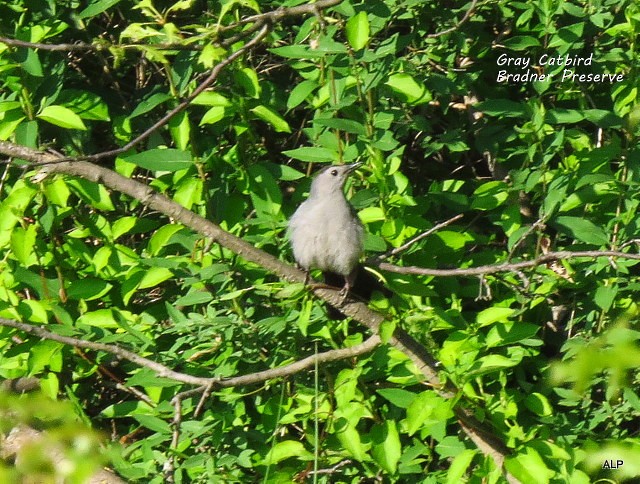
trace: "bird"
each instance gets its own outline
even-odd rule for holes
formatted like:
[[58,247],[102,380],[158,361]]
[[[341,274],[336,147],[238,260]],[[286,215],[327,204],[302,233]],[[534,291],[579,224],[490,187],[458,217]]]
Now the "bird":
[[342,303],[346,300],[360,269],[360,260],[364,252],[364,227],[352,205],[347,200],[344,193],[344,186],[347,179],[362,163],[357,162],[351,164],[330,166],[321,170],[313,180],[308,198],[300,205],[289,220],[288,235],[296,263],[308,274],[311,269],[318,269],[322,271],[327,283],[335,284],[336,280],[344,279],[344,285],[341,291]]

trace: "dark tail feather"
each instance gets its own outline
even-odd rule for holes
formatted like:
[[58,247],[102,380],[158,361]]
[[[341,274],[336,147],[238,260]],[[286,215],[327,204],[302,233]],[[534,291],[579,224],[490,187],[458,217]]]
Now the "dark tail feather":
[[[370,272],[365,269],[361,264],[358,268],[354,283],[348,295],[367,303],[371,298],[374,291],[380,292],[386,297],[391,297],[392,292],[386,287]],[[323,272],[324,282],[328,285],[333,286],[340,289],[344,287],[345,283],[345,278],[341,275],[330,272]],[[333,306],[327,305],[327,313],[329,317],[334,320],[341,320],[345,318],[344,314]]]

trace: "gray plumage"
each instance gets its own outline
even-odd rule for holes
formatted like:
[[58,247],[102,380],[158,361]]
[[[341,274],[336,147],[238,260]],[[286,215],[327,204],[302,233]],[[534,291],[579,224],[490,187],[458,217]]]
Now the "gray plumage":
[[364,248],[364,229],[353,208],[346,199],[343,190],[346,179],[362,162],[348,165],[332,166],[322,169],[312,183],[308,199],[302,203],[291,218],[289,224],[289,236],[296,262],[305,270],[316,269],[340,275],[345,279],[344,296],[353,284]]

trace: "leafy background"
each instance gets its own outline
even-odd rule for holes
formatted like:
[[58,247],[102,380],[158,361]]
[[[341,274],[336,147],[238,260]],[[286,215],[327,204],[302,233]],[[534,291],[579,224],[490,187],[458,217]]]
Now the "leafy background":
[[[134,148],[96,162],[143,183],[266,252],[292,262],[285,235],[286,221],[308,192],[309,176],[321,164],[365,161],[347,191],[368,231],[367,254],[381,254],[459,213],[465,216],[410,247],[393,260],[396,265],[454,269],[532,259],[548,250],[617,250],[637,254],[640,167],[638,86],[640,9],[634,0],[589,2],[556,0],[452,2],[378,0],[359,3],[346,1],[316,14],[278,17],[267,37],[222,70],[214,85]],[[378,296],[372,304],[429,349],[440,363],[441,379],[460,389],[453,400],[422,384],[420,375],[403,353],[384,344],[371,353],[255,385],[214,390],[199,411],[200,394],[181,399],[179,440],[175,442],[173,396],[190,387],[104,352],[86,351],[3,327],[0,331],[0,374],[3,379],[37,377],[40,396],[3,397],[3,427],[7,432],[17,419],[47,429],[70,463],[64,470],[38,459],[24,459],[2,470],[10,479],[33,474],[43,481],[63,472],[71,482],[83,482],[91,468],[105,462],[128,482],[174,482],[503,482],[508,475],[523,482],[588,482],[602,478],[620,481],[640,476],[637,269],[636,259],[591,256],[479,276],[440,277],[381,272],[394,297]],[[367,332],[353,322],[327,320],[325,306],[299,287],[286,282],[132,198],[78,177],[37,178],[31,166],[13,158],[0,177],[0,317],[44,326],[57,334],[122,346],[176,370],[199,376],[231,377],[277,367],[315,353],[361,343]],[[92,3],[9,0],[0,3],[0,140],[77,157],[125,146],[188,97],[215,66],[247,42],[252,23],[240,19],[300,2],[99,0]],[[458,404],[470,409],[510,451],[502,470],[465,435],[452,409]],[[534,65],[541,54],[593,57],[593,65],[575,72],[623,74],[621,83],[560,81],[564,67]],[[551,82],[497,82],[501,54],[532,57],[532,70],[553,75]],[[620,469],[601,469],[609,459],[624,461]],[[63,46],[59,50],[35,48],[34,43]]]

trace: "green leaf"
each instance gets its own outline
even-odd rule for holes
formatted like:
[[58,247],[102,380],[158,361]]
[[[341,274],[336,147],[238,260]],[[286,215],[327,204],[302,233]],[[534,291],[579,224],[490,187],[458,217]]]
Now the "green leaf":
[[200,122],[200,126],[207,124],[214,124],[218,122],[224,118],[225,114],[225,107],[221,106],[213,106],[204,114]]
[[387,344],[392,337],[395,331],[396,327],[396,322],[389,320],[385,320],[380,324],[379,331],[380,336],[383,344]]
[[607,110],[597,109],[591,109],[585,110],[583,112],[585,119],[595,124],[600,127],[605,128],[614,128],[621,127],[623,123],[623,120],[612,112]]
[[150,111],[160,104],[172,98],[171,96],[165,93],[157,93],[152,95],[148,98],[140,103],[138,105],[132,112],[129,116],[129,119],[133,119]]
[[18,221],[22,219],[24,212],[36,193],[35,189],[25,185],[25,181],[15,183],[9,194],[0,204],[0,248],[6,247],[11,242],[11,235],[14,228]]
[[60,390],[59,379],[56,373],[52,372],[48,372],[47,374],[40,378],[40,389],[42,393],[54,401],[58,398]]
[[162,249],[166,246],[173,235],[178,232],[184,228],[181,224],[169,224],[161,227],[154,233],[149,241],[148,248],[150,255],[155,256],[159,255]]
[[123,235],[131,231],[135,226],[138,218],[133,216],[127,216],[117,219],[112,225],[112,234],[113,240],[116,240]]
[[85,8],[77,14],[79,19],[83,19],[93,17],[98,15],[102,13],[120,2],[122,0],[98,0],[91,3]]
[[14,228],[13,232],[11,234],[11,249],[14,256],[24,267],[31,267],[29,266],[39,263],[34,250],[36,239],[36,224],[29,224],[26,229],[19,226]]
[[87,129],[82,120],[78,115],[68,108],[58,105],[50,105],[41,110],[37,117],[57,126],[69,129],[87,130]]
[[273,126],[276,131],[279,132],[291,133],[291,130],[288,124],[279,114],[263,105],[260,105],[255,107],[250,110],[253,113],[259,118],[269,124]]
[[190,153],[175,149],[153,149],[132,155],[125,156],[121,157],[128,162],[132,163],[142,168],[154,171],[166,171],[173,172],[188,168],[193,165]]
[[276,164],[265,164],[265,166],[278,180],[285,181],[292,181],[297,180],[304,177],[305,174],[288,165]]
[[137,287],[139,289],[144,289],[154,287],[167,280],[173,278],[173,272],[166,268],[162,267],[153,267],[145,272]]
[[199,177],[195,178],[186,178],[181,181],[177,188],[173,198],[175,202],[190,210],[193,206],[201,201],[203,188],[203,180]]
[[[127,386],[135,386],[146,387],[148,390],[150,387],[159,388],[166,388],[175,387],[179,384],[172,379],[159,376],[153,371],[147,368],[142,368],[127,379]],[[144,337],[140,340],[144,341]]]
[[552,124],[570,124],[579,122],[583,120],[584,116],[583,112],[577,110],[571,109],[567,109],[558,108],[547,111],[547,120]]
[[227,98],[221,94],[215,91],[204,91],[194,98],[192,104],[198,105],[211,106],[231,106],[231,102]]
[[505,468],[517,479],[522,482],[533,482],[541,484],[547,484],[555,476],[555,472],[547,467],[547,466],[540,456],[534,449],[527,447],[524,451],[520,451],[518,455],[506,458],[505,463]]
[[255,208],[261,214],[277,217],[281,214],[282,198],[282,193],[276,180],[268,169],[261,164],[256,164],[248,166],[247,170],[250,176],[249,184],[251,189],[250,195]]
[[436,451],[440,457],[447,458],[453,458],[458,455],[459,455],[465,451],[465,446],[456,436],[450,435],[445,437],[444,437],[438,445],[436,445]]
[[318,86],[316,82],[312,80],[305,80],[299,84],[294,87],[290,93],[287,102],[287,107],[289,110],[294,108],[306,100],[311,94]]
[[171,135],[177,148],[183,151],[187,149],[190,143],[191,125],[187,112],[183,111],[171,119],[168,124]]
[[402,450],[400,440],[395,421],[391,420],[386,420],[383,424],[374,426],[371,432],[371,436],[372,446],[371,453],[374,459],[382,469],[391,474],[395,474],[398,462],[402,454]]
[[478,325],[482,327],[498,322],[504,322],[508,321],[511,316],[515,313],[515,309],[500,307],[491,307],[484,310],[477,314],[476,320]]
[[311,48],[308,45],[298,44],[296,45],[286,46],[268,49],[273,53],[282,57],[288,58],[299,59],[306,59],[321,58],[325,56],[325,53]]
[[23,50],[24,54],[21,59],[21,67],[29,74],[34,77],[40,78],[44,76],[43,68],[37,52],[34,49],[28,48]]
[[447,472],[446,484],[457,484],[461,482],[465,482],[464,476],[465,476],[473,458],[477,454],[477,450],[470,449],[466,449],[460,453],[453,459]]
[[609,240],[603,229],[592,222],[580,217],[560,216],[555,219],[555,224],[560,226],[560,230],[583,242],[599,246],[607,245]]
[[431,94],[421,82],[417,81],[411,76],[405,73],[398,73],[390,76],[389,79],[384,83],[387,85],[395,92],[400,94],[406,102],[414,105],[426,103],[432,100]]
[[119,403],[108,406],[100,412],[100,415],[109,418],[129,418],[133,415],[147,414],[153,411],[149,404],[141,401],[126,401],[128,402]]
[[77,114],[80,118],[85,119],[101,121],[110,121],[107,104],[103,101],[101,97],[91,92],[77,89],[68,89],[61,92],[57,100],[58,103],[70,109]]
[[295,458],[301,460],[309,460],[313,459],[313,455],[305,449],[304,445],[300,442],[292,440],[286,440],[275,444],[267,454],[264,460],[264,465],[273,465],[290,458]]
[[370,28],[368,19],[365,11],[362,11],[357,14],[348,20],[345,27],[347,39],[352,48],[357,51],[365,47],[369,41],[370,37]]
[[474,364],[469,375],[475,376],[489,373],[512,367],[518,365],[522,359],[522,356],[517,354],[511,357],[506,357],[502,355],[492,354],[481,358]]
[[521,102],[517,102],[505,99],[492,99],[475,104],[476,109],[490,116],[505,117],[516,117],[518,118],[527,116],[527,109],[525,104]]
[[50,202],[61,207],[66,207],[68,198],[70,195],[70,191],[65,181],[61,178],[55,178],[53,179],[49,178],[45,183],[44,188],[46,196]]
[[405,421],[408,435],[412,435],[422,428],[449,419],[453,414],[449,403],[440,397],[434,391],[428,390],[419,394],[410,404],[407,409]]
[[610,309],[617,295],[619,290],[616,285],[610,285],[606,286],[602,285],[597,287],[594,297],[594,301],[596,305],[606,312]]
[[24,112],[20,109],[5,112],[3,116],[0,112],[0,140],[4,141],[10,138],[19,126],[21,125],[25,118]]
[[414,401],[417,395],[410,391],[398,388],[393,388],[389,389],[380,389],[376,392],[399,408],[408,408],[410,404]]
[[67,180],[67,186],[80,196],[85,202],[94,207],[104,211],[114,211],[115,209],[110,197],[110,194],[104,186],[93,182],[78,178]]
[[530,394],[525,398],[524,403],[527,408],[536,414],[540,416],[548,416],[552,415],[553,411],[552,407],[547,398],[543,395],[539,393],[535,392]]
[[327,119],[314,119],[312,124],[315,124],[328,127],[346,132],[364,136],[367,134],[366,130],[363,124],[359,122],[347,119],[333,118]]
[[21,103],[18,101],[0,101],[0,114],[8,112],[13,110],[20,109],[21,109]]
[[106,294],[108,293],[113,286],[105,281],[99,279],[87,278],[82,278],[84,279],[72,281],[66,290],[67,297],[72,300],[83,300],[88,301],[102,298]]
[[493,210],[506,202],[509,195],[509,187],[504,181],[490,181],[479,186],[474,192],[474,196],[472,200],[472,208],[479,210]]
[[473,237],[469,234],[465,232],[458,232],[446,230],[435,232],[434,236],[441,240],[445,246],[449,248],[454,251],[460,250],[465,247],[466,244],[474,241]]
[[62,350],[65,346],[60,343],[48,340],[40,341],[32,347],[28,355],[28,361],[29,375],[36,375],[38,374],[47,367],[54,371],[59,371],[61,368],[62,357],[61,359]]
[[37,323],[48,324],[47,308],[48,310],[46,303],[32,299],[22,299],[18,305],[18,311],[21,317],[25,320],[32,323]]
[[150,415],[138,414],[134,414],[133,417],[136,420],[144,427],[153,431],[163,434],[171,434],[171,428],[169,424],[165,421],[157,417]]
[[518,51],[527,50],[533,47],[540,47],[540,42],[536,38],[529,36],[515,36],[510,38],[504,39],[501,43],[508,49]]
[[79,325],[85,325],[94,326],[102,328],[117,329],[120,327],[115,319],[111,309],[101,309],[94,311],[85,313],[78,318],[77,323]]
[[261,92],[261,88],[257,74],[253,68],[245,67],[241,69],[234,72],[234,76],[236,80],[243,88],[246,94],[251,97],[256,99],[260,97]]
[[197,292],[193,292],[186,295],[175,300],[174,304],[177,306],[191,306],[204,304],[208,303],[214,299],[214,295],[212,293],[203,291],[199,291]]
[[297,148],[292,150],[288,150],[281,152],[285,155],[298,160],[309,162],[334,162],[338,161],[339,157],[337,152],[329,149],[318,147],[305,147],[301,148]]
[[378,207],[368,207],[359,211],[358,214],[359,217],[364,224],[372,223],[378,221],[382,221],[386,220],[385,214],[382,208]]
[[515,343],[521,342],[526,345],[528,339],[530,344],[541,340],[533,339],[540,330],[540,325],[518,321],[509,321],[502,324],[494,325],[489,331],[486,337],[485,342],[488,348],[506,345],[511,345]]
[[343,418],[339,423],[343,424],[335,434],[344,449],[350,453],[357,461],[364,461],[369,460],[361,439],[360,434],[353,423],[344,420]]

